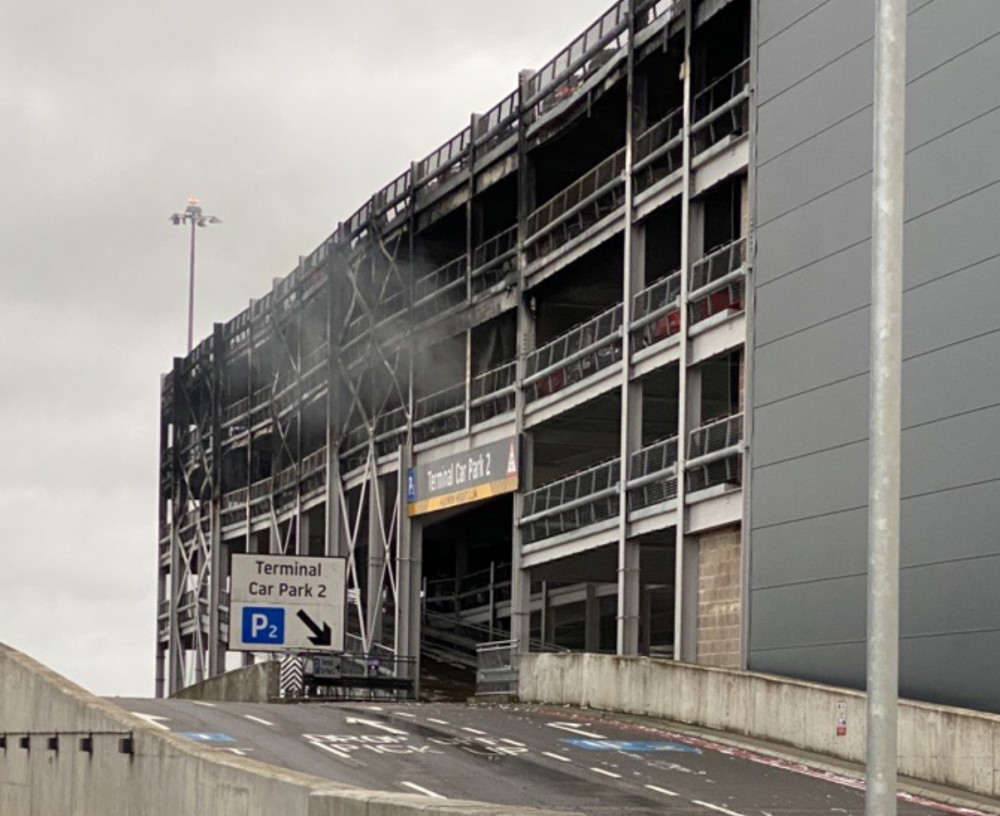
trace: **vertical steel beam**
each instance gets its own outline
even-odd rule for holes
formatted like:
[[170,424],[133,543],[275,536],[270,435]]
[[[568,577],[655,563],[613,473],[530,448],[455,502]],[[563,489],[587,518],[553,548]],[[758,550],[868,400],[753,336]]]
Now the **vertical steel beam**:
[[639,541],[628,539],[628,497],[627,493],[628,471],[632,452],[641,446],[642,426],[642,384],[632,382],[630,377],[632,346],[630,328],[634,293],[641,288],[643,274],[642,257],[634,256],[638,227],[633,222],[633,177],[632,173],[634,137],[636,131],[635,68],[635,0],[629,0],[627,13],[626,114],[624,237],[622,327],[622,383],[620,393],[621,422],[619,455],[620,461],[618,526],[616,644],[616,652],[621,655],[637,655],[639,644],[639,609],[641,578],[639,570]]
[[892,816],[896,813],[899,605],[899,528],[901,436],[903,241],[905,154],[905,112],[906,0],[878,0],[876,12],[872,218],[871,348],[869,502],[867,706],[867,777],[866,816]]
[[[209,564],[209,595],[208,676],[214,676],[225,671],[225,651],[221,636],[220,615],[222,568],[221,510],[222,434],[221,428],[222,416],[223,369],[226,356],[223,333],[223,324],[216,322],[213,326],[213,352],[209,377],[211,406],[211,431],[212,447],[210,463],[211,494],[210,501]],[[198,627],[202,623],[199,616]]]

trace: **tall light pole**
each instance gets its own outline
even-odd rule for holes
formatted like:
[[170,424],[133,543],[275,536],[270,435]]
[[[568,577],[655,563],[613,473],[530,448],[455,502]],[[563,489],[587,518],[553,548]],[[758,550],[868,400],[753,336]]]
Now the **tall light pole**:
[[184,225],[190,223],[190,253],[189,276],[188,322],[187,345],[187,353],[190,354],[193,348],[194,293],[195,281],[195,261],[196,227],[205,227],[210,224],[221,223],[220,219],[215,216],[205,214],[196,198],[189,198],[185,210],[181,213],[175,213],[169,218],[174,225]]
[[906,0],[878,0],[876,7],[873,179],[871,318],[871,411],[870,420],[867,702],[867,771],[866,816],[896,816],[899,610],[899,543],[902,325],[905,126]]

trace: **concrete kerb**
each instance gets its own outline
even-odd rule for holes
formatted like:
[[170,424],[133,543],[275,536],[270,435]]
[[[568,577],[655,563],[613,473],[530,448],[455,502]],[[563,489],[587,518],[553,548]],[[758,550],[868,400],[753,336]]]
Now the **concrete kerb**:
[[[646,658],[576,653],[552,653],[524,655],[520,665],[519,694],[521,701],[579,706],[633,715],[644,715],[684,724],[752,737],[854,763],[865,761],[865,695],[857,691],[776,676]],[[941,786],[993,798],[1000,793],[1000,716],[912,701],[900,701],[900,772],[926,786]],[[837,733],[842,720],[847,733]]]
[[[289,816],[399,816],[406,814],[466,814],[481,816],[555,816],[555,812],[473,803],[431,800],[416,794],[397,794],[361,790],[201,746],[159,728],[86,691],[15,649],[0,644],[0,733],[8,734],[8,748],[0,750],[0,812],[31,816],[71,812],[79,816],[201,816],[272,816],[277,812]],[[56,750],[47,747],[46,737],[59,733],[66,742]],[[14,741],[27,733],[35,735],[27,750]],[[84,751],[78,740],[94,733],[92,750]],[[119,739],[132,738],[131,752],[123,752]]]

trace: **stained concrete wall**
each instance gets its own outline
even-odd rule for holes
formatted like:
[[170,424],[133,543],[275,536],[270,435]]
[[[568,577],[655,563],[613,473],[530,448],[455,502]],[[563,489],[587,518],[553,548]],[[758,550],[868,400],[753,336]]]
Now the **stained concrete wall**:
[[171,696],[176,699],[252,703],[265,703],[279,699],[280,665],[277,661],[268,661],[236,669],[184,688]]
[[[773,676],[659,660],[576,653],[528,654],[520,659],[519,700],[573,705],[661,718],[782,743],[854,762],[865,761],[865,695],[857,691]],[[991,796],[1000,796],[1000,716],[923,703],[901,701],[899,715],[899,770],[902,775]],[[837,736],[837,721],[841,704],[846,715],[846,735]]]
[[[540,816],[554,812],[457,801],[437,802],[424,797],[359,790],[232,755],[218,754],[156,728],[73,684],[19,652],[0,643],[0,736],[5,737],[6,747],[0,748],[0,814],[17,816],[224,816],[403,816],[408,813],[483,816]],[[128,735],[135,741],[133,754],[119,752],[120,740]],[[80,739],[93,738],[93,752],[81,750]],[[58,736],[58,748],[50,747],[48,740]],[[21,743],[26,736],[30,742],[26,749]]]

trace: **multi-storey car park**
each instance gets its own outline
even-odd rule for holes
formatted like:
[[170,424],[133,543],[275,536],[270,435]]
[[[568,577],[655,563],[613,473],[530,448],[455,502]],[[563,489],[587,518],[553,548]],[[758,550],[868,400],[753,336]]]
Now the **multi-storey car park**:
[[[873,5],[865,0],[620,0],[539,71],[521,73],[517,89],[379,191],[264,296],[214,331],[162,378],[157,694],[226,669],[230,554],[248,552],[346,556],[348,648],[388,658],[456,653],[478,642],[513,639],[521,649],[556,648],[651,655],[860,685],[864,674],[865,516]],[[1000,3],[969,0],[956,15],[945,0],[911,0],[904,412],[902,688],[910,696],[999,710],[1000,616],[995,598],[1000,562],[996,525],[1000,377],[984,377],[984,361],[999,359],[1000,234],[981,214],[996,211],[1000,93],[989,77],[999,55]],[[433,473],[466,452],[507,451],[501,475],[476,494]]]

